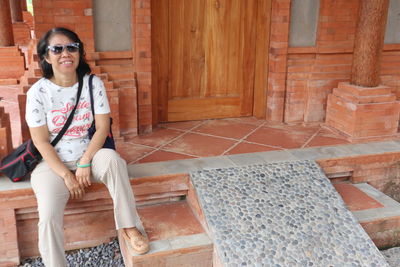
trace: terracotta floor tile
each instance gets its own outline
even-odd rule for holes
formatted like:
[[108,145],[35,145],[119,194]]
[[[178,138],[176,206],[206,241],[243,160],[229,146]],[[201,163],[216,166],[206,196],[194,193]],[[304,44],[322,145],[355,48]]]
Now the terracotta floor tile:
[[349,144],[352,143],[344,139],[332,137],[318,135],[316,136],[304,147],[326,146],[333,145]]
[[195,129],[194,128],[194,132],[198,132],[208,134],[224,137],[232,138],[237,139],[241,139],[255,129],[257,126],[249,124],[246,124],[231,120],[210,120]]
[[255,144],[253,144],[245,142],[242,142],[230,150],[226,153],[224,154],[229,155],[236,154],[249,153],[262,152],[275,150],[279,150],[281,149],[277,148],[266,146]]
[[143,158],[138,161],[139,163],[156,162],[164,161],[177,160],[185,159],[194,158],[194,157],[178,153],[176,153],[168,151],[160,150],[158,150],[154,152]]
[[320,131],[320,127],[318,126],[312,126],[294,125],[279,124],[277,125],[264,125],[264,127],[268,127],[277,129],[284,130],[288,132],[295,132],[303,134],[307,134],[311,136],[316,133]]
[[156,148],[161,146],[165,144],[178,136],[182,134],[182,131],[175,130],[162,128],[157,128],[152,131],[154,132],[144,135],[140,135],[135,137],[130,141],[133,143],[138,144],[145,145]]
[[341,196],[348,207],[351,211],[363,210],[377,208],[383,208],[384,206],[380,203],[374,199],[369,196],[365,193],[356,187],[350,184],[334,184],[334,186]]
[[160,127],[173,129],[188,130],[193,128],[194,127],[203,123],[203,121],[185,121],[183,122],[179,122],[163,123],[159,124]]
[[269,127],[263,127],[258,129],[248,137],[244,140],[251,142],[267,145],[276,146],[289,149],[299,148],[314,134],[314,130],[301,129],[298,131],[293,128],[288,130]]
[[116,147],[117,145],[117,152],[120,153],[121,157],[125,159],[128,164],[130,164],[134,162],[139,158],[153,151],[154,151],[154,149],[135,144],[123,142],[117,142]]
[[150,241],[167,239],[172,237],[189,235],[203,233],[204,231],[202,227],[195,217],[187,203],[183,201],[180,202],[156,205],[138,207],[138,211]]
[[223,119],[221,120],[232,121],[243,123],[255,125],[259,126],[260,125],[264,124],[266,121],[264,120],[258,119],[254,117],[241,117],[237,118],[229,118]]
[[235,143],[235,141],[225,139],[217,137],[206,136],[200,134],[188,133],[171,143],[165,146],[164,148],[174,152],[187,154],[196,156],[200,157],[204,157],[217,156],[223,153]]

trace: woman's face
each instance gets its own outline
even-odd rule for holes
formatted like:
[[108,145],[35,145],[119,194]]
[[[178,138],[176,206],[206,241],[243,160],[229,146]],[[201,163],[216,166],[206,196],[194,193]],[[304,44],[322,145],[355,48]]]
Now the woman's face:
[[54,71],[54,76],[59,77],[72,75],[76,75],[76,70],[79,64],[79,49],[73,49],[73,47],[66,47],[66,45],[72,45],[76,44],[64,35],[60,34],[56,34],[51,37],[49,41],[49,46],[56,46],[55,48],[58,48],[58,52],[60,52],[60,47],[56,47],[59,46],[64,46],[62,52],[57,54],[57,49],[49,49],[46,58],[47,62],[52,65],[53,73]]

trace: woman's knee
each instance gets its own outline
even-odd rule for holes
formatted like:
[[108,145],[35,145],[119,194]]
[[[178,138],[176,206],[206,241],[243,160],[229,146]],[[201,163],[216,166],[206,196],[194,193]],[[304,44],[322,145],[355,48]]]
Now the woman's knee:
[[109,166],[110,163],[118,163],[122,161],[123,161],[120,157],[118,153],[115,150],[111,149],[103,148],[96,152],[96,153],[93,158],[92,163],[94,165],[96,165],[104,167]]

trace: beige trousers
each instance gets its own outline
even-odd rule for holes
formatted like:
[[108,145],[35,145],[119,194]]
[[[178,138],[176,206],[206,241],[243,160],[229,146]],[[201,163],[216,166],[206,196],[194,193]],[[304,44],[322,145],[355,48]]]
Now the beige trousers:
[[[66,261],[64,247],[64,241],[63,222],[64,210],[70,195],[63,179],[53,172],[46,162],[42,161],[35,169],[31,176],[31,184],[37,199],[39,218],[38,228],[39,240],[39,250],[46,267],[61,267],[66,266]],[[144,231],[136,210],[135,201],[130,184],[125,161],[113,149],[100,149],[95,155],[92,160],[92,180],[103,182],[108,189],[114,204],[114,218],[117,229],[136,227],[142,231]],[[76,162],[67,162],[67,167],[74,171]]]

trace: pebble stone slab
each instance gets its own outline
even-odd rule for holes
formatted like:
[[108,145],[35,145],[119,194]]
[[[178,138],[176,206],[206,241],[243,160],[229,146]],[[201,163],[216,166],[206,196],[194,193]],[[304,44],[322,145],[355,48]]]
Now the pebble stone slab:
[[317,164],[309,159],[301,161],[282,162],[230,168],[197,171],[190,174],[220,259],[225,266],[272,266],[276,267],[295,266],[373,266],[380,267],[389,266],[385,259],[362,228],[357,222],[325,175]]

